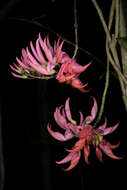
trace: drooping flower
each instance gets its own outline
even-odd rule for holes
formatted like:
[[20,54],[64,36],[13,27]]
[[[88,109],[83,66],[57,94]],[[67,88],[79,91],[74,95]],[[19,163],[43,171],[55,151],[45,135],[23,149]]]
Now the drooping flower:
[[82,66],[77,63],[75,59],[70,59],[69,57],[60,68],[60,69],[56,77],[57,80],[61,83],[66,82],[66,84],[68,84],[72,85],[72,87],[76,88],[83,92],[88,92],[88,90],[84,89],[88,84],[87,82],[84,86],[81,82],[78,77],[80,74],[81,73],[84,71],[90,66],[91,62],[86,65]]
[[41,79],[45,79],[56,78],[60,83],[65,82],[67,83],[65,84],[69,84],[83,92],[88,92],[88,90],[84,89],[88,84],[87,82],[84,86],[79,79],[78,76],[89,67],[90,63],[84,66],[79,65],[76,61],[75,59],[70,58],[68,54],[62,50],[63,45],[64,41],[63,40],[60,44],[60,39],[58,39],[57,43],[55,40],[54,45],[55,46],[51,46],[48,35],[45,37],[43,42],[40,33],[37,39],[35,47],[34,46],[31,40],[30,45],[30,47],[23,48],[21,58],[16,57],[16,62],[18,63],[13,63],[13,65],[10,65],[12,71],[12,75],[19,78],[22,78],[27,79],[25,78],[32,79],[37,78]]
[[113,149],[118,147],[119,143],[116,145],[112,145],[107,141],[104,138],[104,136],[110,134],[118,128],[119,123],[115,124],[117,125],[111,126],[106,128],[107,124],[107,120],[105,117],[105,121],[104,124],[100,126],[95,128],[94,124],[92,124],[94,121],[96,117],[98,109],[97,103],[95,98],[93,96],[92,98],[94,102],[94,103],[91,110],[91,114],[84,118],[82,112],[80,112],[80,119],[79,126],[76,121],[72,119],[72,117],[69,104],[69,98],[66,100],[64,108],[63,106],[57,107],[55,112],[54,113],[54,117],[56,121],[57,124],[65,131],[64,134],[63,134],[59,132],[55,132],[51,129],[51,125],[49,123],[47,127],[50,134],[53,137],[57,140],[62,141],[66,141],[75,137],[78,139],[77,141],[72,148],[73,149],[66,149],[67,152],[69,152],[67,156],[63,159],[60,161],[55,162],[58,164],[62,164],[70,162],[70,164],[68,168],[64,169],[64,171],[68,171],[75,167],[78,163],[80,159],[82,149],[84,152],[84,158],[86,163],[89,163],[88,159],[90,154],[90,148],[92,145],[95,149],[97,158],[99,159],[99,161],[103,162],[103,160],[102,156],[103,156],[102,152],[106,154],[108,156],[114,159],[121,159],[121,157],[115,156],[112,150]]
[[49,41],[49,37],[47,35],[44,39],[44,42],[42,39],[40,33],[36,41],[36,45],[35,48],[31,40],[30,45],[31,52],[28,47],[26,49],[22,49],[22,55],[20,60],[17,56],[16,58],[17,64],[14,63],[13,66],[11,64],[10,66],[13,71],[12,74],[13,75],[16,77],[23,78],[45,78],[47,79],[53,77],[57,71],[57,66],[58,66],[60,62],[61,64],[65,62],[68,58],[69,57],[66,53],[62,51],[62,47],[64,42],[63,40],[60,44],[60,39],[58,39],[57,44],[55,41],[54,46],[55,47],[52,47]]

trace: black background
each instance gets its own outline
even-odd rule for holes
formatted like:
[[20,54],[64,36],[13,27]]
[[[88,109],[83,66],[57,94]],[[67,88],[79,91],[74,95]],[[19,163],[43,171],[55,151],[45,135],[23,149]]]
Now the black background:
[[[124,155],[124,159],[120,161],[110,159],[104,156],[104,164],[98,162],[94,150],[91,150],[90,162],[89,166],[85,163],[82,157],[80,162],[76,168],[69,172],[63,172],[60,166],[56,165],[55,160],[61,160],[66,154],[64,147],[72,147],[74,142],[62,143],[55,141],[47,132],[46,126],[49,121],[58,129],[53,117],[53,113],[56,107],[64,103],[70,95],[72,112],[82,111],[87,115],[92,106],[91,95],[95,96],[100,106],[103,91],[105,78],[104,77],[106,65],[105,44],[105,36],[95,9],[90,0],[82,1],[78,1],[77,11],[78,13],[78,22],[79,44],[81,47],[87,50],[101,61],[100,63],[80,50],[77,55],[77,60],[82,66],[92,60],[93,62],[86,72],[81,75],[81,78],[84,83],[88,81],[89,86],[92,90],[88,94],[84,94],[73,88],[64,84],[60,84],[54,79],[48,81],[38,80],[25,80],[14,78],[11,74],[9,65],[15,62],[15,56],[21,57],[21,48],[29,46],[29,40],[35,41],[40,31],[43,39],[47,32],[51,40],[57,40],[58,38],[55,33],[30,23],[13,19],[18,18],[29,20],[35,20],[73,42],[75,38],[74,33],[73,1],[63,0],[40,0],[33,1],[19,0],[15,1],[1,1],[0,6],[0,45],[1,49],[0,54],[1,59],[0,61],[1,97],[2,130],[5,171],[5,190],[32,189],[38,190],[43,189],[55,190],[60,189],[90,189],[115,188],[119,186],[126,187],[126,137],[126,114],[123,104],[118,80],[114,76],[110,75],[110,81],[109,90],[107,96],[104,115],[108,118],[108,124],[112,125],[119,121],[121,126],[107,139],[112,143],[116,143],[120,140],[121,144],[119,149],[114,152],[118,155]],[[104,11],[104,15],[107,21],[110,2],[111,1],[101,1],[100,5]],[[64,49],[71,56],[73,57],[74,47],[65,42]],[[103,116],[102,123],[104,118]]]

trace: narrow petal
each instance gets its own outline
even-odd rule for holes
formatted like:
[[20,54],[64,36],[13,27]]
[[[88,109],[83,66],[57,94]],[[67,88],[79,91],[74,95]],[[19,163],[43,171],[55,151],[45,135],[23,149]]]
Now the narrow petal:
[[49,49],[52,55],[54,54],[54,50],[50,43],[49,39],[49,35],[47,35],[46,40],[48,49]]
[[40,62],[41,62],[41,61],[38,55],[37,54],[37,53],[32,43],[32,42],[31,40],[30,45],[32,52],[37,60]]
[[96,151],[96,155],[99,161],[102,162],[103,162],[102,156],[102,152],[97,146]]
[[69,153],[65,158],[60,161],[56,161],[57,164],[63,164],[68,162],[71,161],[75,154],[74,151],[73,153]]
[[84,118],[82,112],[80,112],[80,125],[82,125],[84,120]]
[[11,73],[14,77],[26,79],[28,77],[23,75],[18,75],[12,72]]
[[101,141],[101,143],[99,145],[100,149],[108,156],[114,159],[122,159],[122,157],[115,156],[113,152],[112,151],[110,143],[109,143],[105,140]]
[[39,39],[37,39],[36,44],[36,48],[37,54],[40,60],[40,62],[44,64],[45,62],[46,64],[46,61],[41,50],[39,42]]
[[83,92],[87,92],[90,91],[83,88],[85,87],[89,84],[87,82],[84,86],[78,78],[74,78],[73,80],[73,77],[71,83],[72,87],[76,88],[81,91]]
[[115,149],[115,148],[119,147],[120,143],[120,141],[115,145],[110,145],[111,149]]
[[65,118],[65,115],[63,115],[60,113],[61,109],[63,106],[59,106],[61,107],[57,107],[55,112],[54,113],[54,117],[56,121],[56,122],[61,128],[66,129],[67,129],[67,122]]
[[85,139],[81,139],[77,141],[74,146],[71,150],[69,149],[66,150],[69,152],[77,152],[81,150],[84,146],[85,142]]
[[70,153],[62,160],[58,162],[55,163],[59,164],[63,164],[68,162],[71,161],[70,166],[67,168],[62,170],[67,171],[68,171],[75,167],[78,163],[80,159],[81,153],[79,152],[73,152],[75,153]]
[[107,118],[105,116],[105,121],[103,125],[99,126],[95,131],[101,135],[102,135],[103,132],[106,127],[107,123]]
[[[9,65],[12,70],[16,72],[18,72],[18,66],[14,64],[15,67],[12,66],[12,65]],[[15,68],[16,67],[16,68]]]
[[29,57],[29,59],[32,61],[29,61],[29,65],[34,68],[34,69],[40,73],[45,75],[49,75],[49,73],[40,65],[30,53],[27,47],[27,53]]
[[70,98],[69,97],[66,101],[65,106],[65,110],[67,118],[71,123],[72,119],[72,118],[70,110],[69,102]]
[[72,134],[69,130],[65,132],[65,135],[61,134],[60,132],[56,132],[52,131],[51,126],[48,124],[47,128],[49,133],[51,133],[49,134],[57,140],[62,141],[66,141],[72,138]]
[[62,51],[61,51],[64,41],[63,41],[57,49],[56,52],[56,62],[60,63],[59,62],[61,61],[62,57]]
[[52,55],[46,44],[46,36],[43,43],[43,39],[42,41],[41,37],[39,33],[39,38],[40,44],[42,48],[45,53],[46,56],[50,63],[54,64]]
[[90,146],[89,145],[85,145],[84,148],[84,158],[87,164],[88,164],[88,158],[90,154]]
[[74,168],[78,163],[80,159],[81,153],[79,152],[75,152],[75,156],[74,154],[72,159],[71,162],[71,163],[69,167],[65,169],[62,170],[67,171],[68,171]]
[[85,122],[89,121],[92,122],[95,118],[97,114],[98,108],[96,100],[94,97],[92,97],[94,102],[94,104],[91,111],[91,115],[86,117]]
[[104,130],[102,133],[103,136],[109,134],[110,134],[114,131],[116,130],[119,125],[119,121],[117,124],[111,127],[109,127],[105,129]]
[[92,62],[89,62],[87,65],[83,66],[82,66],[77,63],[73,64],[73,68],[72,66],[73,72],[78,73],[80,73],[84,71],[90,66]]
[[16,60],[21,67],[25,69],[26,69],[30,68],[24,64],[20,59],[19,60],[17,56],[16,59]]

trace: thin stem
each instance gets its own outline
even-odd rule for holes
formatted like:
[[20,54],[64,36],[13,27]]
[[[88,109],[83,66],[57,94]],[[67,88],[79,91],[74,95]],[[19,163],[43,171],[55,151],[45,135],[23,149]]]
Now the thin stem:
[[110,32],[111,28],[113,21],[115,10],[115,0],[112,0],[111,8],[110,9],[109,19],[108,28]]
[[120,16],[119,18],[120,12],[120,7],[119,0],[115,0],[116,6],[115,4],[116,8],[116,12],[115,25],[115,38],[118,38],[119,32],[119,20]]
[[111,42],[111,36],[107,26],[102,12],[99,6],[96,1],[97,0],[92,0],[93,3],[96,9],[100,19],[105,32],[109,42]]
[[[97,120],[96,119],[95,127],[96,125],[101,119],[104,109],[105,102],[108,89],[109,83],[109,71],[110,73],[109,68],[109,60],[111,63],[112,59],[109,49],[109,45],[107,37],[106,40],[106,46],[107,62],[106,77],[105,81],[105,85],[102,97],[101,105],[100,108]],[[109,19],[108,28],[110,32],[111,28],[113,21],[115,9],[115,3],[114,3],[115,1],[113,0],[111,6],[109,15]],[[111,60],[108,58],[109,56],[111,59]]]
[[[29,20],[21,18],[10,17],[9,19],[12,20],[23,22],[31,24],[43,29],[44,29],[52,33],[53,34],[54,34],[63,40],[68,44],[74,47],[75,47],[76,44],[67,39],[63,37],[58,33],[50,28],[44,25],[43,25],[40,23],[36,21]],[[87,55],[92,59],[98,63],[103,64],[101,60],[92,54],[90,52],[79,46],[78,45],[78,50],[79,50],[83,52]]]
[[77,0],[74,0],[74,21],[75,35],[75,49],[74,53],[73,58],[74,59],[77,53],[78,49],[78,28],[77,15]]
[[109,84],[109,60],[107,60],[107,65],[106,74],[105,85],[102,97],[101,106],[100,108],[98,117],[96,122],[95,125],[99,122],[101,118],[104,111],[105,100],[106,98],[108,88]]

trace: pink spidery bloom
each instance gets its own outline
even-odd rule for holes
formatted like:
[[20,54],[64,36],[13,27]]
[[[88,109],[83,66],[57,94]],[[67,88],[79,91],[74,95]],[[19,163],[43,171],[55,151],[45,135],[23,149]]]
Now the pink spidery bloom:
[[17,56],[16,58],[17,64],[14,63],[13,66],[11,64],[10,66],[13,72],[12,73],[13,76],[21,78],[28,78],[32,79],[33,78],[48,79],[54,77],[57,71],[59,64],[60,63],[62,64],[67,59],[68,55],[64,52],[62,50],[63,45],[64,41],[63,40],[60,44],[60,39],[58,39],[57,44],[55,41],[54,46],[55,47],[52,47],[49,41],[49,37],[47,35],[44,39],[44,42],[42,39],[40,33],[37,39],[35,47],[34,46],[31,40],[30,44],[30,48],[26,47],[26,49],[23,48],[22,51],[22,55],[20,60]]
[[99,159],[99,161],[103,162],[102,153],[103,152],[108,156],[114,159],[121,159],[121,157],[115,156],[112,150],[113,149],[118,147],[119,143],[116,145],[112,145],[107,141],[103,137],[109,134],[110,134],[118,128],[119,123],[115,124],[117,125],[111,126],[106,128],[107,124],[107,120],[105,117],[105,121],[104,124],[103,124],[97,128],[92,124],[96,117],[98,109],[97,103],[95,98],[93,96],[92,98],[94,102],[94,103],[91,110],[91,114],[84,118],[82,112],[80,112],[80,121],[78,125],[74,119],[73,121],[72,117],[69,104],[69,98],[67,99],[65,103],[65,107],[61,106],[56,108],[56,110],[54,113],[54,117],[56,121],[57,124],[65,131],[64,134],[63,134],[59,132],[55,132],[51,129],[51,125],[49,124],[48,123],[47,128],[51,136],[60,141],[66,141],[71,139],[75,136],[78,140],[77,141],[72,148],[73,149],[66,149],[66,151],[70,153],[63,159],[60,161],[55,162],[58,164],[62,164],[70,162],[70,164],[68,168],[64,169],[64,171],[68,171],[75,167],[78,163],[80,159],[81,155],[81,151],[83,150],[84,154],[84,159],[87,164],[89,163],[88,159],[90,154],[90,148],[92,145],[95,149],[97,158]]
[[88,90],[84,89],[88,84],[87,82],[84,86],[79,79],[79,75],[89,67],[91,63],[89,63],[86,65],[82,66],[77,63],[74,59],[70,58],[68,54],[62,50],[63,45],[64,41],[63,40],[60,44],[60,37],[57,42],[55,40],[54,45],[55,46],[51,46],[48,36],[44,37],[44,42],[41,37],[40,32],[36,41],[35,48],[31,40],[30,45],[30,47],[23,48],[21,58],[16,57],[16,62],[18,63],[13,63],[13,65],[9,65],[12,71],[12,75],[19,78],[30,79],[34,79],[36,78],[41,79],[45,79],[56,78],[61,83],[66,82],[64,83],[69,84],[73,87],[78,89],[83,92],[88,92]]

